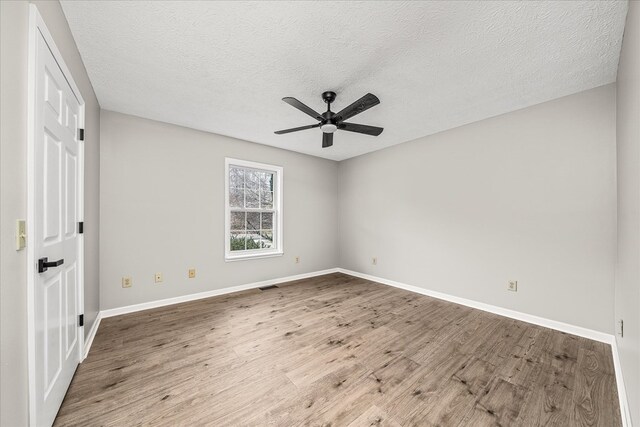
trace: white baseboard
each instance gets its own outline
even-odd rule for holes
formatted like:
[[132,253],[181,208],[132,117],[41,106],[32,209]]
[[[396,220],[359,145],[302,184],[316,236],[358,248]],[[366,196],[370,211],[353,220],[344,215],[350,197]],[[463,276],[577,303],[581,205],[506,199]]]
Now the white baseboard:
[[447,294],[370,275],[338,267],[339,272],[394,287],[443,300],[485,311],[548,328],[590,339],[611,345],[615,371],[616,381],[623,427],[631,427],[630,414],[622,374],[615,336],[613,335],[565,323],[520,312]]
[[203,292],[165,299],[110,309],[101,310],[102,318],[106,318],[170,305],[191,301],[257,288],[267,286],[318,276],[338,272],[337,268],[324,270],[278,278],[257,282]]
[[103,314],[99,311],[88,335],[85,339],[85,343],[83,349],[83,356],[81,361],[87,357],[96,334]]

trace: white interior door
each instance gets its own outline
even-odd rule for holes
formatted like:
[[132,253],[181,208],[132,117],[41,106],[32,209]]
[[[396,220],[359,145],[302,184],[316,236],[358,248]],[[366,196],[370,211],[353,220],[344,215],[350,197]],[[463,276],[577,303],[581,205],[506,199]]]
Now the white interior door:
[[32,197],[33,219],[30,224],[33,249],[33,309],[32,313],[33,353],[31,380],[32,415],[31,424],[48,426],[53,423],[80,359],[82,332],[79,321],[81,304],[81,275],[80,239],[78,224],[81,213],[81,171],[83,159],[79,137],[79,131],[83,112],[82,107],[60,66],[42,32],[35,31],[35,46],[33,70],[34,84]]

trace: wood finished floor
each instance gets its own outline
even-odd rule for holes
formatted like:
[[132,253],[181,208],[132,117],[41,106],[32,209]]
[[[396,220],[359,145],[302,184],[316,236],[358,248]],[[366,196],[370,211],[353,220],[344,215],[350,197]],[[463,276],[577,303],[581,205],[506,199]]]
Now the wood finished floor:
[[621,426],[611,349],[608,345],[341,274],[333,274],[294,282],[265,291],[253,290],[116,317],[103,319],[88,357],[79,367],[56,420],[56,426],[204,425],[223,426],[253,425],[382,426]]

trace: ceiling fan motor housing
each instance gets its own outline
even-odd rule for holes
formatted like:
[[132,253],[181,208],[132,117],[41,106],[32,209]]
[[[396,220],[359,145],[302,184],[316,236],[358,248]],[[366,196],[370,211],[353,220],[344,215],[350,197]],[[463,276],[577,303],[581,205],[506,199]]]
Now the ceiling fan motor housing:
[[[338,127],[337,126],[337,122],[334,120],[335,114],[328,109],[325,113],[322,113],[323,120],[322,120],[320,128],[324,133],[332,133],[336,131]],[[325,98],[325,102],[330,103],[324,95],[328,93],[335,95],[333,92],[325,92],[322,97]]]

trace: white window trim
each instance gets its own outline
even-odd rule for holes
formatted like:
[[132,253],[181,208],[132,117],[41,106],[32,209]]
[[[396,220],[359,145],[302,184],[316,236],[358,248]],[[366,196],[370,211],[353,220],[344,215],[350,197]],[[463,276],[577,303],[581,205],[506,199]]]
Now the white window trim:
[[[284,254],[283,245],[283,204],[282,200],[283,186],[283,167],[231,158],[225,158],[225,177],[224,181],[225,201],[225,262],[282,256]],[[275,176],[275,187],[273,205],[276,212],[274,239],[276,242],[276,249],[268,251],[257,249],[259,250],[242,251],[242,253],[232,253],[230,246],[230,219],[229,192],[229,169],[231,165],[274,172]]]

